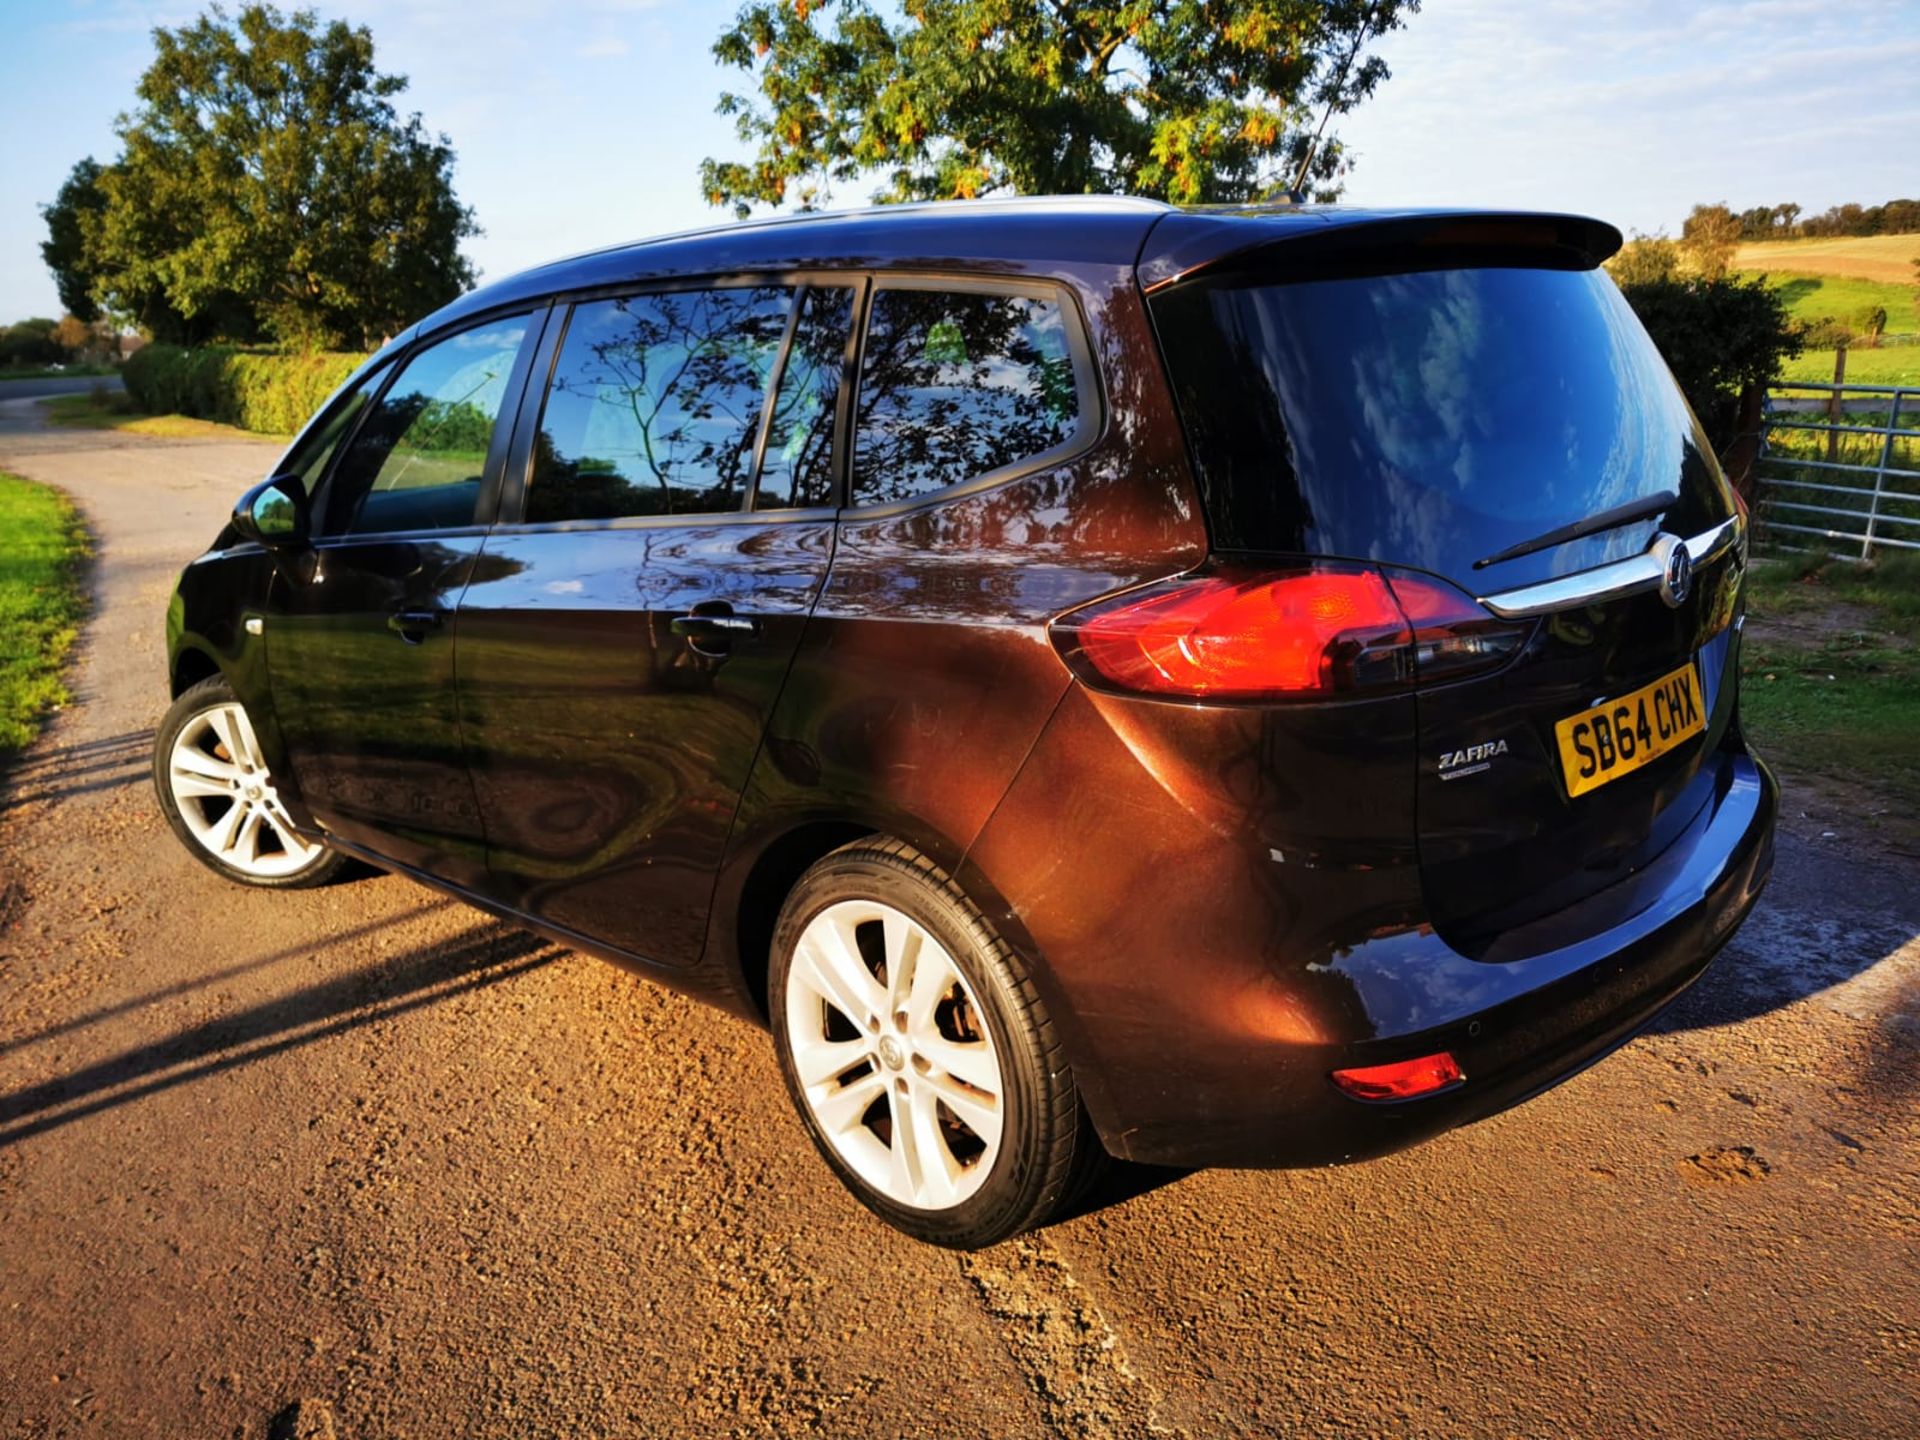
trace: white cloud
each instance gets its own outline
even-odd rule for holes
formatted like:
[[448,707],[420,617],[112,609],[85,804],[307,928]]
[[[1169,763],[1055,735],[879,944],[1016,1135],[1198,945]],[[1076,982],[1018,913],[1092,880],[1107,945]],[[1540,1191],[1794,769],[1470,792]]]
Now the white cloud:
[[1920,90],[1910,80],[1920,57],[1920,11],[1898,0],[1772,0],[1687,6],[1664,0],[1454,0],[1430,5],[1380,46],[1395,73],[1374,99],[1336,127],[1358,157],[1346,197],[1355,203],[1492,204],[1587,211],[1636,230],[1674,229],[1695,202],[1722,200],[1740,206],[1793,200],[1814,211],[1842,201],[1876,202],[1915,189],[1898,139],[1920,125]]

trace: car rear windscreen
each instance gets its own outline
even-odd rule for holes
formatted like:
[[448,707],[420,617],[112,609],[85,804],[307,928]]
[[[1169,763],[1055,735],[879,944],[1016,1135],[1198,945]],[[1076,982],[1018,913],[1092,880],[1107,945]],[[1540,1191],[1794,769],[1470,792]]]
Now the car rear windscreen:
[[[1152,306],[1218,549],[1371,558],[1465,579],[1476,562],[1568,523],[1666,491],[1680,498],[1658,523],[1681,534],[1697,533],[1727,516],[1731,504],[1694,419],[1660,356],[1613,283],[1599,271],[1488,267],[1281,282],[1258,273],[1189,282],[1153,296]],[[1501,583],[1521,583],[1606,562],[1646,547],[1651,519],[1500,564]]]

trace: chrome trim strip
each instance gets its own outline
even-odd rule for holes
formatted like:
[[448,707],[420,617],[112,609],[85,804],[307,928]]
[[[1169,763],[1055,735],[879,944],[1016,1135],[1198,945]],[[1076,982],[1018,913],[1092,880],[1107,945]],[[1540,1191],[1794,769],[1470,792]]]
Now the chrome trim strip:
[[[1657,547],[1633,557],[1541,583],[1480,597],[1480,604],[1502,619],[1523,619],[1580,606],[1599,604],[1658,588],[1665,571],[1665,547]],[[1706,531],[1682,541],[1696,569],[1713,561],[1736,544],[1740,528],[1737,515]]]

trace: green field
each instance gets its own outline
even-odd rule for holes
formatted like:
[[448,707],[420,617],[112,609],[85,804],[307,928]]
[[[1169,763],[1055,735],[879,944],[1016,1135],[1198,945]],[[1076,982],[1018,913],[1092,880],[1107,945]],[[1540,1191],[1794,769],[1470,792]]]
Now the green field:
[[1914,304],[1920,289],[1910,284],[1897,284],[1839,276],[1766,271],[1768,285],[1780,293],[1794,319],[1808,323],[1830,318],[1849,324],[1861,310],[1871,305],[1884,308],[1887,314],[1887,334],[1910,334],[1920,330],[1920,308]]
[[[1845,380],[1846,384],[1920,386],[1920,344],[1867,349],[1855,347],[1849,349]],[[1781,377],[1786,381],[1831,383],[1834,375],[1835,351],[1807,351],[1784,364]]]
[[[1888,335],[1920,334],[1920,276],[1912,262],[1920,257],[1920,235],[1821,238],[1743,244],[1733,261],[1737,270],[1766,274],[1770,286],[1780,292],[1793,319],[1810,324],[1828,318],[1850,325],[1858,313],[1871,305],[1886,309]],[[1849,348],[1846,382],[1859,384],[1920,385],[1920,346],[1854,347]],[[1826,349],[1804,353],[1784,367],[1784,380],[1832,383],[1836,352]]]
[[43,715],[69,698],[62,682],[62,664],[75,638],[85,607],[80,565],[87,551],[86,535],[77,513],[59,492],[0,471],[0,759],[25,747],[36,735]]
[[1748,608],[1754,622],[1742,652],[1741,719],[1763,754],[1794,771],[1867,784],[1895,800],[1909,821],[1920,797],[1920,609],[1920,554],[1891,556],[1870,567],[1809,557],[1759,561],[1748,581]]

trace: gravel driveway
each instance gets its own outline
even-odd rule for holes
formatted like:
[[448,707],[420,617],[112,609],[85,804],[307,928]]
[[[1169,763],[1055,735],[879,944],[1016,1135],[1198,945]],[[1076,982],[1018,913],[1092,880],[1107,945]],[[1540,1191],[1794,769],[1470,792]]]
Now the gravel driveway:
[[1078,1218],[972,1259],[916,1246],[875,1223],[832,1183],[789,1113],[765,1035],[389,876],[282,896],[229,888],[177,849],[158,815],[145,767],[164,699],[162,617],[175,570],[212,537],[231,498],[274,459],[272,447],[39,431],[26,402],[0,402],[0,466],[63,486],[85,508],[99,541],[97,600],[70,707],[0,786],[0,1434],[115,1436],[1061,1435],[1916,1436],[1920,1419],[1920,865],[1855,846],[1843,819],[1805,818],[1792,791],[1773,890],[1733,946],[1663,1028],[1531,1105],[1387,1161],[1321,1173],[1127,1173]]

